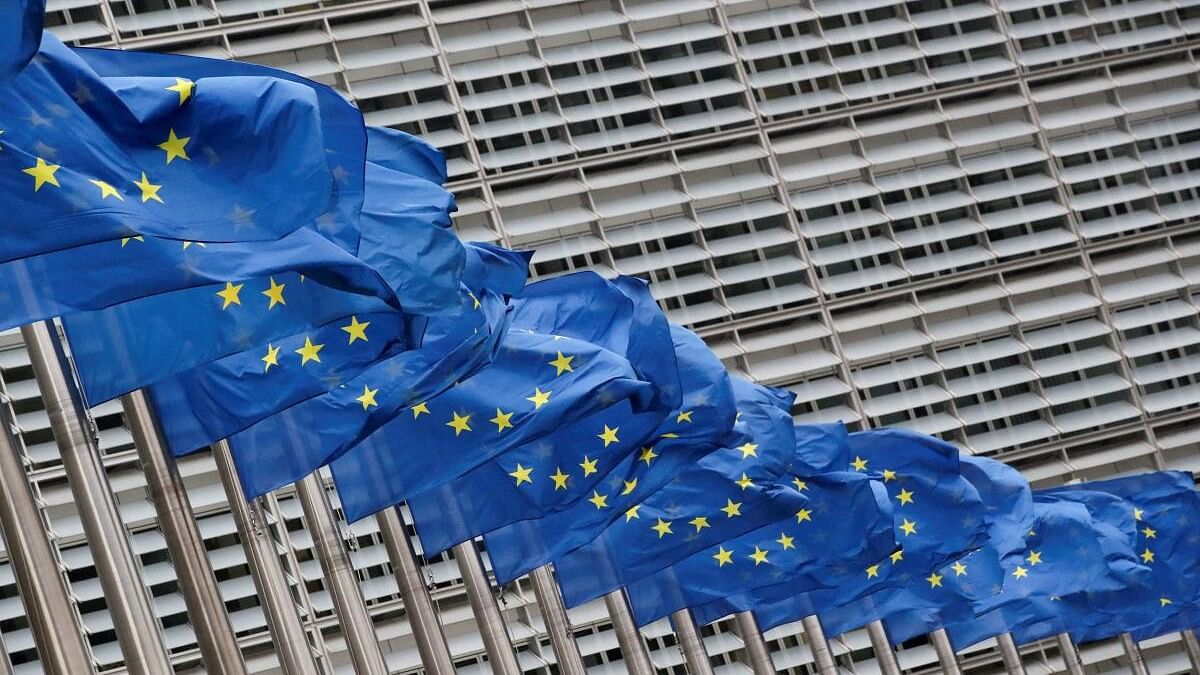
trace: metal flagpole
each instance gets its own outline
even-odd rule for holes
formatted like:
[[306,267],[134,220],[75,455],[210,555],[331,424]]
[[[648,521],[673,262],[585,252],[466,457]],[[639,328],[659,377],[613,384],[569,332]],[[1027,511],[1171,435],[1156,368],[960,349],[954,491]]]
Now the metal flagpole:
[[1130,661],[1130,667],[1133,675],[1150,675],[1149,671],[1146,665],[1139,645],[1132,637],[1129,633],[1122,633],[1120,636],[1121,643]]
[[283,673],[287,675],[321,675],[320,671],[279,558],[279,551],[267,527],[267,523],[260,499],[247,504],[228,442],[223,440],[212,445],[212,453],[224,488],[251,573]]
[[454,546],[453,552],[459,568],[473,612],[482,635],[491,670],[498,675],[521,675],[522,671],[516,659],[515,650],[502,613],[492,592],[492,586],[485,571],[478,551],[472,539]]
[[671,613],[671,621],[689,671],[693,675],[713,675],[710,661],[698,628],[689,610],[685,609]]
[[1082,664],[1080,660],[1078,651],[1073,641],[1068,633],[1061,633],[1056,636],[1056,642],[1065,665],[1068,675],[1084,675]]
[[885,627],[881,620],[871,621],[867,626],[868,635],[874,651],[876,660],[879,664],[882,675],[900,675],[900,670],[896,656],[886,632]]
[[386,509],[376,515],[381,535],[394,571],[408,618],[426,675],[455,675],[455,670],[451,654],[436,611],[427,588],[421,576],[418,564],[409,539],[405,531],[398,507]]
[[655,675],[656,670],[651,660],[644,640],[634,621],[623,589],[618,589],[604,596],[606,607],[612,621],[627,672],[631,675]]
[[1026,675],[1026,673],[1020,653],[1011,633],[1005,632],[996,637],[1007,675]]
[[756,675],[773,675],[776,671],[767,644],[754,616],[750,611],[735,613],[735,620],[739,630],[750,665]]
[[124,412],[147,483],[147,489],[162,531],[206,671],[216,675],[248,675],[246,667],[175,460],[167,451],[150,400],[142,390],[121,397]]
[[929,633],[929,638],[932,643],[938,658],[942,671],[946,675],[962,675],[955,652],[945,629],[940,628]]
[[1200,675],[1200,640],[1197,636],[1196,631],[1188,629],[1181,631],[1189,658],[1193,672]]
[[327,496],[323,481],[317,470],[296,483],[297,494],[314,544],[314,548],[324,573],[324,580],[332,597],[351,661],[357,675],[388,675],[388,670],[348,552]]
[[553,573],[547,564],[533,570],[530,574],[533,590],[554,649],[559,670],[564,675],[586,675],[586,669],[572,631],[567,613]]
[[60,449],[65,473],[80,516],[126,666],[131,675],[170,675],[173,671],[162,636],[161,626],[154,612],[149,592],[142,580],[140,566],[131,546],[105,471],[97,437],[56,327],[50,320],[25,325],[21,329],[56,441]]
[[0,675],[14,675],[12,665],[5,645],[2,636],[0,636]]
[[20,441],[14,431],[13,421],[6,401],[0,401],[0,522],[9,561],[23,602],[42,667],[48,675],[80,675],[94,673],[93,661],[67,590],[66,582],[52,548],[21,458]]
[[801,618],[801,622],[812,653],[817,670],[820,675],[837,675],[837,667],[830,647],[818,618],[815,614]]

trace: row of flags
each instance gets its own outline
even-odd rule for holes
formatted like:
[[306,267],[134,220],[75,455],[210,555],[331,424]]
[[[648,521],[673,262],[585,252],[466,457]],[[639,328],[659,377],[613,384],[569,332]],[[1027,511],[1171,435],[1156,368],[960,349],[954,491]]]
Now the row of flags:
[[360,113],[332,89],[271,68],[182,56],[68,48],[41,31],[38,2],[30,0],[0,10],[0,185],[9,199],[9,215],[0,224],[0,322],[5,328],[61,315],[87,400],[92,405],[144,388],[156,406],[169,451],[179,457],[228,438],[247,497],[254,498],[329,465],[349,521],[407,502],[428,556],[481,536],[501,584],[552,563],[568,607],[624,588],[640,625],[686,608],[702,623],[747,610],[766,628],[816,614],[833,635],[881,620],[895,644],[943,627],[959,648],[1006,631],[1026,642],[1062,632],[1087,641],[1130,631],[1139,639],[1200,625],[1200,501],[1190,475],[1164,472],[1034,491],[1015,469],[902,428],[849,432],[843,424],[794,425],[792,393],[733,378],[697,335],[667,320],[642,280],[582,272],[527,284],[529,254],[458,240],[449,224],[454,205],[441,153],[412,135],[365,126]]

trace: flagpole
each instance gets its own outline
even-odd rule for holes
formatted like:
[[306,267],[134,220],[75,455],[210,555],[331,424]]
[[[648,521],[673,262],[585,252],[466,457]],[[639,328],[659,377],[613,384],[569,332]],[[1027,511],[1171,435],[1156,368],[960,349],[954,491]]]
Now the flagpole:
[[656,670],[651,660],[645,643],[634,621],[623,589],[617,589],[604,596],[606,607],[611,618],[628,675],[655,675]]
[[814,614],[802,618],[801,622],[812,653],[817,670],[820,675],[837,675],[837,667],[829,644],[826,638],[818,617]]
[[56,558],[21,458],[20,441],[14,431],[14,424],[7,400],[0,402],[0,524],[7,554],[26,613],[42,667],[48,675],[82,675],[94,673],[93,660],[67,589],[62,566]]
[[1186,629],[1181,631],[1192,668],[1195,673],[1200,673],[1200,640],[1197,636],[1196,631],[1191,629]]
[[553,573],[547,564],[530,571],[530,577],[536,599],[553,646],[559,671],[564,675],[586,675],[586,669],[572,631],[567,613]]
[[735,614],[735,620],[739,630],[750,665],[756,675],[773,675],[776,671],[763,635],[752,612],[745,611]]
[[671,622],[687,664],[688,670],[692,675],[713,675],[710,661],[698,628],[690,611],[685,608],[671,613]]
[[56,327],[51,320],[24,325],[21,330],[51,425],[53,435],[61,451],[63,465],[83,526],[126,667],[131,675],[170,675],[173,671],[162,636],[161,625],[154,612],[149,593],[143,581],[139,563],[133,551],[104,467],[97,437]]
[[7,649],[4,643],[2,636],[0,636],[0,675],[14,675],[12,666]]
[[1065,664],[1068,675],[1084,675],[1082,664],[1080,660],[1078,651],[1073,641],[1068,633],[1059,633],[1055,638],[1062,658]]
[[403,524],[398,506],[381,511],[377,516],[381,536],[395,574],[409,623],[412,630],[426,675],[455,675],[453,660],[436,611],[427,588],[420,574],[419,566]]
[[939,628],[929,633],[929,638],[932,643],[944,675],[962,675],[955,652],[945,629]]
[[150,400],[143,390],[137,390],[120,398],[147,483],[147,489],[161,529],[206,671],[216,675],[247,675],[247,670],[186,491],[176,463],[167,450]]
[[886,632],[886,628],[881,620],[871,621],[867,626],[867,630],[875,655],[876,660],[879,664],[882,675],[900,675],[900,670],[896,656]]
[[516,659],[515,650],[502,613],[493,594],[491,584],[473,540],[468,540],[455,546],[453,552],[459,568],[473,612],[482,635],[491,670],[495,675],[521,675],[522,671]]
[[997,641],[1007,675],[1026,675],[1026,673],[1020,653],[1011,633],[1005,632],[996,636]]
[[383,656],[371,617],[365,604],[354,568],[328,499],[323,481],[318,471],[306,476],[295,484],[299,500],[314,543],[314,548],[322,568],[327,589],[331,594],[350,658],[357,675],[388,675],[389,671]]
[[322,675],[318,665],[279,558],[279,550],[270,533],[260,498],[247,503],[228,442],[223,440],[212,445],[212,452],[254,583],[282,671],[286,675]]
[[1120,636],[1121,643],[1130,661],[1130,668],[1133,675],[1151,675],[1146,665],[1139,645],[1132,637],[1130,633],[1122,633]]

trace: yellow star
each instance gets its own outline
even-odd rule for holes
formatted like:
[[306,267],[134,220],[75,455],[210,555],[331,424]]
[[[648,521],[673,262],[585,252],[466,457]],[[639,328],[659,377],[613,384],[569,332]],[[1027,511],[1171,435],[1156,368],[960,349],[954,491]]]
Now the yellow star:
[[906,489],[902,489],[896,498],[900,503],[902,505],[907,505],[913,503],[913,495],[914,493]]
[[659,540],[665,536],[665,535],[673,533],[671,529],[671,522],[663,520],[659,517],[656,524],[651,529],[657,532]]
[[632,493],[636,488],[638,484],[638,481],[635,477],[633,480],[627,480],[623,481],[624,488],[620,496],[626,496]]
[[733,563],[732,552],[723,548],[723,546],[719,546],[718,552],[712,556],[717,563],[719,568]]
[[860,472],[866,470],[868,463],[868,461],[864,459],[857,455],[851,463],[852,468],[856,471]]
[[741,502],[734,502],[728,498],[726,506],[719,509],[727,514],[727,518],[743,515],[740,513]]
[[649,466],[654,458],[658,456],[654,451],[652,447],[644,447],[639,457],[639,461],[643,461]]
[[507,413],[502,412],[500,408],[496,408],[496,415],[488,421],[496,424],[498,433],[507,428],[512,428],[511,417],[515,414],[511,412]]
[[556,467],[556,472],[550,476],[555,485],[555,491],[568,489],[567,483],[570,475],[562,471],[560,467]]
[[610,444],[619,442],[617,434],[619,427],[615,428],[609,428],[605,423],[603,432],[597,435],[597,437],[604,441],[604,447],[607,448]]
[[586,477],[597,472],[597,468],[598,460],[590,460],[586,454],[580,466],[582,467],[584,477]]
[[179,105],[183,105],[186,100],[190,97],[193,91],[194,85],[192,81],[180,78],[175,78],[176,84],[165,89],[177,92],[179,96]]
[[121,201],[125,201],[123,195],[119,192],[110,184],[104,181],[93,179],[89,179],[89,182],[93,184],[99,188],[101,192],[101,200],[105,199],[109,197],[114,197]]
[[775,541],[780,544],[783,550],[794,548],[794,537],[789,536],[782,532],[780,538]]
[[1017,566],[1013,573],[1013,576],[1018,579],[1028,577],[1028,570],[1021,566]]
[[272,276],[269,280],[270,286],[267,290],[261,292],[264,296],[268,297],[269,301],[268,311],[278,304],[287,305],[283,294],[286,284],[277,284]]
[[233,285],[232,282],[228,282],[223,290],[216,293],[223,301],[222,309],[225,310],[232,304],[241,305],[239,294],[244,284]]
[[925,579],[930,583],[931,588],[940,587],[942,586],[942,582],[943,576],[936,573],[933,573]]
[[1042,563],[1041,554],[1039,551],[1031,551],[1026,558],[1026,560],[1029,564],[1032,567]]
[[904,532],[906,536],[910,536],[916,533],[916,523],[907,519],[904,519],[900,527],[900,529]]
[[525,398],[534,404],[536,410],[549,402],[551,391],[543,392],[539,388],[535,387],[535,392],[533,396]]
[[811,513],[812,513],[810,509],[801,509],[796,513],[797,523],[799,523],[807,521],[811,522]]
[[532,483],[532,479],[531,477],[533,469],[524,467],[519,463],[518,463],[515,470],[507,474],[515,478],[517,487],[524,483]]
[[124,248],[130,241],[134,241],[145,242],[144,237],[140,235],[130,237],[126,237],[121,239],[121,247]]
[[960,561],[956,561],[952,566],[956,576],[962,576],[967,574],[967,566]]
[[176,158],[191,161],[185,149],[191,137],[178,138],[174,129],[170,129],[168,139],[157,146],[166,152],[166,162],[168,165]]
[[1162,597],[1159,599],[1160,603],[1160,608],[1173,604],[1169,598],[1165,597]]
[[1152,529],[1151,527],[1147,526],[1142,531],[1143,535],[1149,539],[1156,538],[1156,530]]
[[676,421],[677,424],[685,422],[692,423],[692,418],[691,418],[693,411],[680,411],[677,416]]
[[267,354],[260,359],[265,363],[264,372],[269,372],[270,367],[274,366],[278,366],[278,357],[280,349],[281,348],[268,344]]
[[56,187],[61,187],[55,175],[56,171],[61,168],[60,165],[53,164],[49,164],[39,156],[34,167],[23,169],[23,172],[35,178],[35,192],[39,191],[43,185],[47,183]]
[[748,442],[736,448],[742,452],[743,456],[742,458],[745,459],[752,456],[757,457],[757,445],[753,443]]
[[768,562],[768,551],[762,550],[756,545],[753,553],[748,556],[755,562],[755,566]]
[[593,492],[593,496],[587,500],[595,506],[597,510],[608,506],[607,499],[607,495],[602,495],[594,490]]
[[141,191],[141,199],[142,203],[153,200],[159,203],[164,203],[162,199],[158,194],[161,184],[155,184],[151,183],[145,173],[141,172],[141,181],[134,181],[134,183]]
[[896,479],[896,474],[894,470],[885,469],[882,473],[882,477],[884,482],[889,482]]
[[422,414],[431,414],[428,406],[427,402],[422,402],[415,405],[410,408],[413,414],[413,418],[416,419]]
[[875,578],[879,577],[879,565],[875,564],[870,566],[866,568],[867,577],[868,579]]
[[572,362],[575,357],[573,356],[565,356],[560,350],[557,354],[557,358],[547,364],[556,368],[556,376],[560,376],[565,372],[573,372]]
[[363,394],[355,399],[361,403],[364,410],[378,406],[375,397],[378,392],[378,389],[371,390],[365,384]]
[[1140,555],[1140,556],[1144,563],[1153,563],[1155,559],[1154,553],[1150,549],[1146,548]]
[[710,527],[707,517],[700,516],[690,520],[689,524],[695,527],[696,532],[700,532],[702,529]]
[[294,351],[302,357],[302,366],[311,361],[321,362],[319,353],[325,344],[316,344],[312,343],[310,338],[306,336],[304,346]]
[[633,506],[632,506],[625,512],[626,522],[628,522],[634,519],[640,519],[638,513],[642,505],[638,504]]
[[1144,513],[1144,510],[1138,508],[1134,508],[1134,517],[1136,521],[1141,521]]
[[474,293],[467,291],[467,294],[473,302],[473,309],[478,309],[481,307],[481,303]]
[[797,477],[798,478],[793,478],[793,483],[798,491],[803,491],[807,490],[807,483],[803,480]]
[[452,420],[445,424],[453,428],[457,438],[463,431],[472,431],[472,428],[469,426],[470,414],[460,415],[456,412],[452,412]]
[[182,249],[186,250],[194,245],[203,248],[207,248],[207,243],[202,242],[198,242],[186,240],[182,242]]
[[371,322],[359,322],[356,316],[351,316],[351,324],[340,328],[349,334],[348,344],[352,344],[357,340],[369,341],[365,331]]
[[678,433],[671,432],[669,433],[665,433],[661,435],[661,438],[666,439],[675,439],[680,437]]
[[748,489],[748,488],[754,486],[753,481],[749,478],[745,472],[743,472],[740,479],[734,482],[740,486],[742,490]]
[[901,549],[890,554],[890,561],[893,565],[903,560],[903,550]]

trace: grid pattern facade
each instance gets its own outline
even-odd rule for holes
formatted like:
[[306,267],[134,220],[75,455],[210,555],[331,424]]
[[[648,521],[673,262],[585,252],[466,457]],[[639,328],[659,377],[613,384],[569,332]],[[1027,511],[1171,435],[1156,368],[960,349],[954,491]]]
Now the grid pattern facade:
[[[797,420],[914,427],[1019,467],[1036,486],[1162,468],[1200,470],[1200,2],[1181,0],[482,0],[49,0],[47,24],[61,38],[82,45],[170,51],[271,64],[335,86],[360,105],[369,122],[418,133],[445,151],[460,207],[455,224],[463,237],[537,249],[533,267],[539,278],[584,269],[646,277],[670,318],[698,329],[734,372],[797,392]],[[0,384],[18,419],[31,475],[97,660],[107,672],[122,673],[120,652],[25,352],[12,333],[1,337]],[[110,475],[180,672],[202,672],[182,601],[118,404],[94,410]],[[211,458],[202,454],[180,463],[229,610],[253,672],[278,672],[261,611]],[[271,525],[313,643],[330,672],[352,673],[297,500],[285,489],[268,498]],[[416,673],[420,663],[374,522],[348,527],[347,539],[393,673]],[[462,673],[489,672],[454,562],[446,554],[423,565]],[[552,673],[554,658],[529,586],[523,579],[500,595],[526,673]],[[591,673],[625,672],[604,605],[595,602],[570,613]],[[0,630],[19,675],[41,672],[10,570],[0,561]],[[779,672],[811,673],[811,655],[797,624],[767,634]],[[719,623],[703,633],[718,673],[749,673],[735,628]],[[644,630],[660,673],[685,673],[670,627],[662,621]],[[1142,644],[1154,675],[1188,672],[1177,635]],[[833,641],[845,672],[878,673],[865,632]],[[1113,640],[1082,651],[1090,673],[1127,673],[1119,645]],[[913,643],[898,652],[905,672],[935,672],[933,649]],[[1033,645],[1024,650],[1031,673],[1063,670],[1053,645]],[[987,643],[962,656],[970,673],[999,673],[998,656]]]

